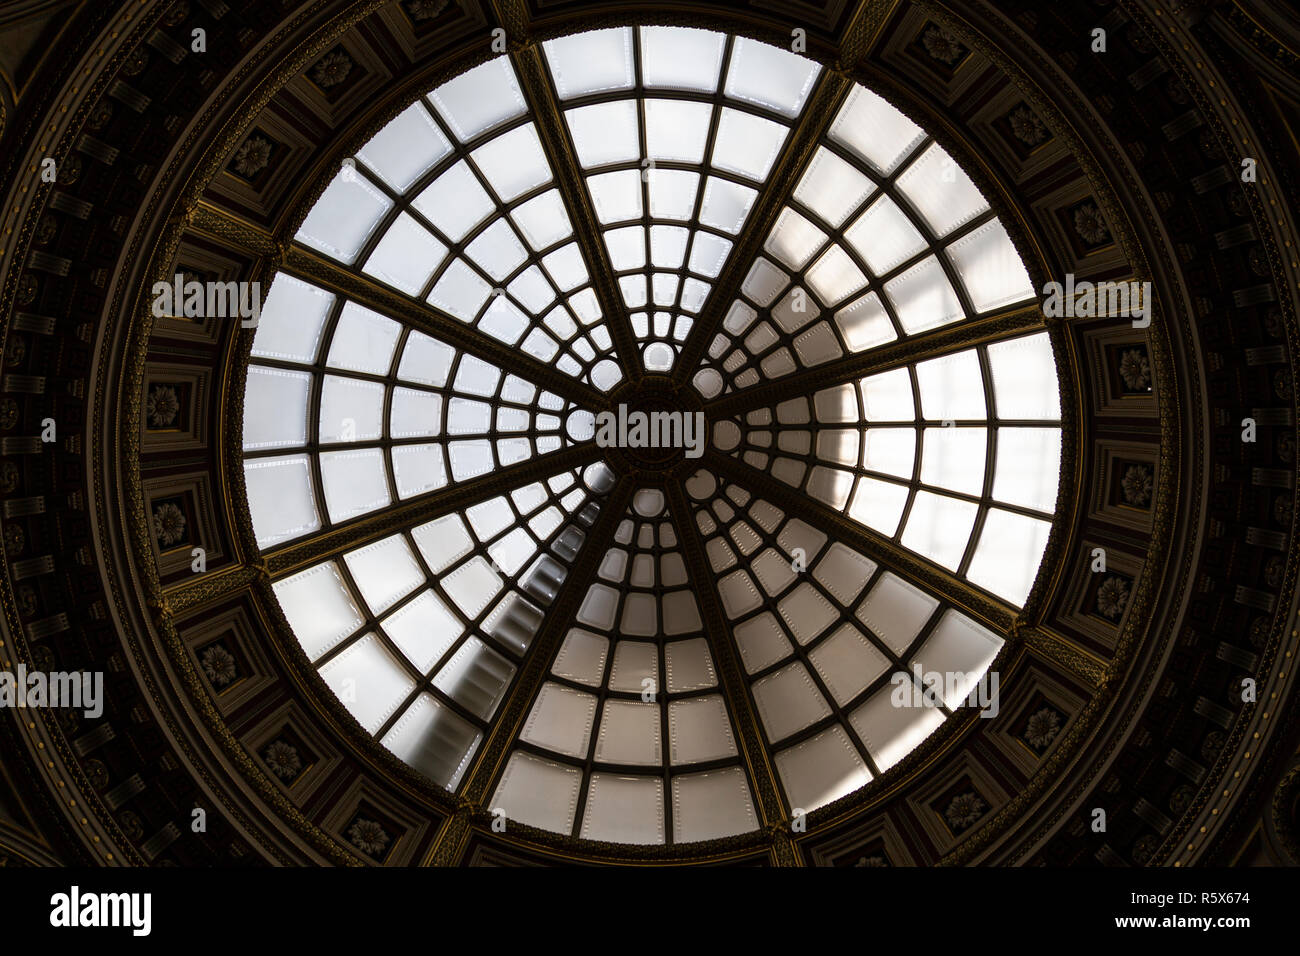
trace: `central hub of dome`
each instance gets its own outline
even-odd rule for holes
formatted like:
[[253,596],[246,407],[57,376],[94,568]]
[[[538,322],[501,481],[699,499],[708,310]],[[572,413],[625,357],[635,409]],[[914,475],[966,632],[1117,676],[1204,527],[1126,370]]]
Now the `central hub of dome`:
[[665,377],[656,376],[623,386],[611,395],[611,407],[597,415],[595,423],[597,444],[610,449],[615,460],[623,459],[629,467],[642,471],[667,472],[687,461],[699,459],[708,441],[708,429],[699,398],[691,389],[675,386]]

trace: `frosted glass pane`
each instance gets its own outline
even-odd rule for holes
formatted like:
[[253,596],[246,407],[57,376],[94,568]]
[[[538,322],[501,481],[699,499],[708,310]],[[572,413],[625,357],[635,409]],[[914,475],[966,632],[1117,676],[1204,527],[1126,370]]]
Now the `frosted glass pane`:
[[299,455],[294,457],[245,461],[244,468],[246,490],[258,547],[263,549],[318,529],[320,522],[313,494],[307,456]]
[[[699,173],[679,170],[656,169],[650,173],[648,186],[650,213],[652,217],[684,221],[692,219],[700,180]],[[743,197],[732,194],[733,209],[720,208],[719,215],[728,222],[727,215],[744,217],[738,206],[745,201]],[[638,185],[637,215],[640,216],[639,186]],[[637,186],[636,175],[634,171],[631,185]],[[718,202],[722,204],[723,198],[720,193]],[[737,186],[737,191],[746,188]],[[753,202],[750,196],[748,202]]]
[[294,634],[309,659],[314,660],[361,626],[363,618],[352,598],[334,562],[327,562],[276,582],[272,586]]
[[297,447],[305,444],[307,436],[307,403],[312,376],[308,373],[254,366],[249,367],[246,386],[243,427],[243,449],[248,450],[281,447]]
[[463,261],[458,259],[450,264],[436,283],[428,298],[428,302],[463,321],[472,321],[490,296],[492,286]]
[[639,126],[635,101],[629,99],[572,109],[565,113],[581,166],[588,168],[617,162],[637,160],[639,156]]
[[[571,243],[545,256],[542,261],[547,273],[561,291],[567,292],[587,281],[588,277],[586,266],[576,243]],[[558,328],[553,325],[551,327],[558,332]],[[567,338],[567,334],[561,336]]]
[[533,266],[525,270],[509,284],[506,291],[529,312],[535,315],[540,315],[555,298],[555,292],[539,267]]
[[540,688],[520,735],[520,740],[557,753],[586,760],[597,703],[596,697],[553,682],[547,682]]
[[691,231],[683,227],[667,226],[651,226],[649,230],[652,263],[657,267],[675,269],[680,268],[685,258],[687,244]]
[[412,200],[412,205],[452,241],[459,241],[494,210],[494,203],[466,162],[462,160],[441,175]]
[[633,701],[607,699],[603,705],[594,758],[598,762],[641,766],[662,764],[660,705]]
[[993,486],[993,497],[997,500],[1050,513],[1054,510],[1057,497],[1061,457],[1061,434],[1058,429],[1022,428],[1004,428],[997,433],[997,464]]
[[752,180],[761,181],[765,179],[786,136],[787,128],[770,120],[728,108],[723,107],[711,161],[716,168],[738,173]]
[[834,306],[867,284],[867,278],[839,245],[833,245],[807,270],[806,277],[809,285],[821,301],[828,306]]
[[433,573],[440,573],[473,550],[473,542],[461,518],[453,513],[413,529],[412,533],[418,549]]
[[849,716],[851,725],[882,772],[893,766],[918,746],[944,722],[944,714],[939,708],[923,706],[897,706],[892,698],[897,689],[891,684],[887,684],[875,693]]
[[427,694],[421,694],[381,741],[394,755],[441,786],[453,791],[457,788],[463,775],[482,740],[482,733],[462,718]]
[[871,774],[846,733],[839,725],[834,725],[806,741],[777,753],[774,760],[792,809],[808,812],[827,804],[860,788],[871,780]]
[[494,395],[502,373],[494,366],[471,355],[464,355],[457,371],[454,387],[457,391],[480,396],[490,396]]
[[294,277],[281,273],[276,276],[262,307],[252,349],[253,356],[307,363],[315,359],[327,313],[334,301],[334,296]]
[[938,600],[890,572],[884,572],[857,611],[857,617],[899,657],[903,657],[938,605]]
[[543,47],[560,99],[568,99],[585,94],[631,88],[633,84],[632,43],[632,28],[617,28],[613,29],[589,31],[544,42]]
[[463,626],[458,617],[431,591],[426,591],[383,620],[382,628],[420,672],[428,672],[463,633]]
[[385,195],[353,170],[345,170],[337,175],[310,211],[296,235],[296,240],[346,264],[352,264],[367,239],[392,205]]
[[1056,420],[1060,418],[1060,403],[1055,361],[1047,332],[996,343],[987,348],[992,371],[994,399],[998,417],[1003,420],[1032,419]]
[[859,352],[892,341],[897,337],[889,318],[877,294],[872,292],[838,310],[835,314],[835,321],[850,351]]
[[887,174],[893,171],[897,166],[924,137],[923,131],[885,100],[873,92],[856,84],[830,128],[830,137],[836,142],[848,148],[865,160],[879,172]]
[[734,736],[722,697],[714,695],[671,701],[668,706],[671,763],[677,765],[724,758],[737,755]]
[[632,844],[662,844],[665,839],[663,782],[657,777],[636,777],[605,773],[592,773],[589,784],[582,825],[578,835],[583,839]]
[[415,688],[415,681],[374,635],[367,635],[344,650],[320,668],[320,676],[335,693],[367,732],[376,733]]
[[319,428],[321,443],[372,441],[382,435],[382,417],[385,388],[377,383],[335,376],[325,376],[322,388]]
[[887,196],[879,196],[845,232],[845,238],[864,259],[876,275],[882,275],[924,249],[926,242],[900,208]]
[[379,615],[424,582],[424,576],[403,536],[395,535],[344,555],[344,560],[363,598],[374,614]]
[[855,520],[888,536],[895,535],[908,495],[908,490],[905,486],[870,478],[861,478],[858,483],[849,505],[849,516]]
[[524,238],[534,251],[539,252],[572,235],[572,228],[559,191],[553,189],[518,206],[511,212],[511,216]]
[[407,337],[397,375],[405,381],[436,386],[445,385],[456,352],[453,348],[413,329]]
[[649,26],[641,28],[640,38],[642,75],[644,86],[712,92],[716,89],[726,37],[722,34],[691,28]]
[[877,422],[912,421],[916,418],[910,377],[906,369],[898,369],[878,374],[862,380],[861,387],[867,420]]
[[760,105],[789,117],[798,115],[820,70],[816,63],[787,51],[746,38],[735,38],[724,91],[729,96]]
[[505,818],[566,835],[571,832],[584,773],[580,768],[554,762],[516,750],[512,754],[492,799],[490,809],[503,811]]
[[852,625],[845,624],[808,654],[823,681],[834,696],[837,704],[843,707],[890,667],[890,660]]
[[673,776],[672,784],[674,840],[678,842],[698,841],[748,832],[759,826],[744,771],[738,766],[705,773]]
[[442,445],[430,445],[396,446],[392,451],[394,474],[399,496],[405,498],[442,487],[447,484],[446,470]]
[[[714,177],[709,177],[706,184],[700,216],[700,222],[733,235],[737,233],[747,217],[757,193],[754,189]],[[659,215],[655,208],[655,193],[652,186],[651,198],[652,214]],[[660,185],[666,177],[665,172],[657,173],[655,185]],[[670,218],[685,218],[691,214],[683,210],[685,214]]]
[[984,480],[987,432],[985,428],[964,427],[926,428],[924,432],[921,477],[923,483],[937,487],[977,496],[981,493]]
[[946,325],[964,316],[961,304],[936,257],[931,256],[886,283],[885,290],[898,315],[900,324],[906,333],[913,334]]
[[502,218],[495,221],[475,238],[466,249],[466,255],[497,281],[503,280],[527,259],[527,251],[506,219]]
[[410,295],[418,295],[433,272],[445,257],[447,248],[404,211],[397,218],[384,235],[367,261],[362,271]]
[[829,715],[831,710],[801,662],[796,662],[783,669],[754,682],[751,688],[757,708],[770,741],[777,742]]
[[987,514],[967,576],[971,581],[1016,605],[1022,605],[1029,593],[1046,545],[1051,525],[1047,522],[993,508]]
[[977,311],[982,312],[1010,303],[1032,299],[1034,294],[1033,286],[1021,260],[999,220],[993,220],[953,243],[947,248],[947,252]]
[[471,154],[474,161],[500,199],[507,202],[551,180],[552,175],[533,124],[529,123],[497,136]]
[[1002,638],[971,620],[958,611],[949,610],[942,617],[915,655],[916,662],[920,663],[923,671],[936,671],[942,673],[961,673],[965,679],[955,681],[950,694],[946,679],[942,699],[945,706],[955,709],[963,704],[966,698],[993,661],[1004,642]]
[[605,231],[604,238],[610,256],[611,264],[616,272],[642,268],[645,264],[645,254],[646,234],[643,226],[632,226]]
[[733,245],[731,241],[709,233],[697,231],[692,246],[689,263],[690,270],[710,278],[718,277]]
[[528,327],[529,323],[527,316],[513,303],[503,297],[496,297],[489,306],[480,322],[479,327],[482,331],[510,345],[514,345]]
[[865,431],[864,467],[869,470],[910,480],[913,471],[915,444],[915,433],[912,428],[873,428]]
[[819,147],[793,194],[797,201],[807,206],[832,228],[838,228],[875,189],[875,185],[864,175],[850,164],[824,147]]
[[387,375],[400,330],[399,324],[378,313],[349,301],[344,306],[333,336],[327,360],[329,367],[382,375]]
[[440,114],[462,143],[481,133],[525,112],[526,105],[507,57],[502,56],[467,71],[428,94]]
[[904,546],[950,570],[955,570],[964,553],[978,509],[976,504],[923,491],[916,494],[901,540]]
[[933,144],[897,178],[897,185],[906,197],[921,214],[936,236],[943,236],[988,208],[987,202],[963,170],[937,144]]
[[650,159],[699,163],[703,160],[712,108],[709,104],[677,100],[645,99],[644,104],[648,155]]
[[377,134],[357,153],[358,157],[388,185],[397,192],[404,192],[426,171],[451,151],[451,145],[423,106],[417,102],[408,107]]
[[513,664],[479,640],[471,636],[434,677],[434,685],[483,720],[489,720],[495,711],[516,670]]
[[331,521],[336,523],[388,505],[390,501],[382,452],[376,448],[362,451],[324,453],[319,456],[327,508]]
[[590,686],[599,686],[603,678],[605,662],[609,652],[609,642],[607,638],[575,627],[569,631],[550,671],[557,676]]
[[967,351],[918,363],[915,368],[920,393],[923,418],[929,420],[971,420],[984,418],[986,413],[983,386],[983,378],[976,351]]
[[[587,183],[599,221],[604,224],[639,218],[642,214],[641,189],[641,179],[639,170],[625,170],[588,177]],[[655,186],[666,178],[671,178],[667,170],[656,170],[651,177],[651,201],[653,209]],[[685,175],[698,179],[698,174],[689,173]]]
[[826,239],[825,233],[792,209],[786,208],[780,214],[764,247],[769,252],[792,270],[801,270]]

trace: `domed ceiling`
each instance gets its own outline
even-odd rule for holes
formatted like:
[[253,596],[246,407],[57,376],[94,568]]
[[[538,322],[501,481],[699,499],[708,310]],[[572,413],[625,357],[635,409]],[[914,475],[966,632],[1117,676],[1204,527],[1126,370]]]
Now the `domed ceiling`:
[[[199,865],[627,862],[893,866],[944,863],[1103,865],[1289,859],[1296,729],[1287,709],[1294,648],[1294,168],[1281,144],[1300,95],[1266,60],[1254,4],[1099,3],[1063,11],[1007,0],[769,5],[380,2],[145,2],[76,11],[76,32],[48,22],[67,63],[45,61],[48,94],[11,83],[6,238],[6,368],[0,476],[7,569],[0,664],[106,672],[105,716],[53,713],[5,729],[6,748],[51,756],[33,771],[53,793],[72,787],[87,813],[34,797],[25,818],[56,821],[7,842],[23,860]],[[247,320],[156,304],[155,283],[242,283],[259,298]],[[1048,306],[1051,282],[1084,296],[1110,282],[1143,291],[1126,306]],[[1249,72],[1268,110],[1250,119],[1225,89]],[[178,825],[203,806],[215,840]],[[15,177],[51,155],[54,180]],[[55,448],[24,437],[57,422]]]

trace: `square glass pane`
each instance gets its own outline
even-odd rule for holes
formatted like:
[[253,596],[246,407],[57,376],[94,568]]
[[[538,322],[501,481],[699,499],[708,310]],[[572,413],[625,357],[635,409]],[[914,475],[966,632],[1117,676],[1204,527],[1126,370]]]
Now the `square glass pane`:
[[651,160],[665,160],[699,164],[703,161],[712,110],[711,104],[678,100],[646,99],[644,103],[648,155]]
[[987,516],[967,574],[972,582],[1018,606],[1023,605],[1033,584],[1046,546],[1051,526],[1049,522],[993,508]]
[[838,228],[848,217],[877,187],[868,178],[846,161],[824,147],[819,146],[794,193],[794,199],[811,209],[830,227]]
[[1043,332],[992,344],[987,350],[992,371],[994,399],[999,420],[1057,420],[1060,416],[1060,399],[1055,360],[1047,332]]
[[[758,192],[748,187],[715,177],[708,177],[700,217],[700,223],[733,235],[737,234],[747,217]],[[662,183],[668,171],[658,171],[651,192],[652,214],[659,215],[654,209],[656,196],[654,186]],[[687,218],[689,214],[680,216],[670,216],[670,218]]]
[[988,205],[981,193],[965,173],[938,144],[933,144],[898,177],[897,184],[903,194],[920,213],[935,235],[942,237],[987,209]]
[[319,426],[320,442],[325,443],[353,443],[378,439],[382,433],[382,420],[385,388],[377,383],[331,375],[326,375],[322,387]]
[[764,247],[769,252],[789,268],[796,271],[802,269],[826,240],[826,234],[797,212],[787,207],[780,214]]
[[295,237],[300,242],[346,264],[353,264],[365,242],[392,205],[390,200],[377,188],[353,170],[346,169],[337,175],[310,211]]
[[320,454],[320,464],[327,507],[331,521],[335,523],[390,505],[383,454],[378,448],[357,451],[328,452]]
[[271,585],[297,640],[310,660],[314,660],[362,625],[363,618],[335,562],[322,563]]
[[315,359],[326,317],[335,299],[334,295],[282,272],[276,276],[262,306],[252,348],[252,356],[307,363]]
[[374,311],[352,302],[346,302],[334,332],[326,364],[334,368],[384,375],[388,372],[400,330],[399,324]]
[[451,145],[436,123],[421,103],[415,102],[374,136],[356,155],[382,180],[398,193],[405,192],[420,176],[451,151]]
[[495,208],[494,203],[466,162],[462,160],[438,177],[412,201],[412,205],[449,239],[458,242],[475,226],[486,218]]
[[914,367],[920,392],[922,415],[928,421],[983,419],[986,414],[982,372],[977,354],[973,349],[919,363]]
[[868,279],[839,245],[831,245],[806,272],[807,283],[822,302],[830,308],[864,287]]
[[897,336],[878,295],[872,292],[841,308],[834,314],[835,321],[849,351],[858,352],[893,341]]
[[623,28],[590,31],[546,41],[542,44],[560,99],[567,99],[586,94],[631,88],[634,80],[632,57],[632,28]]
[[861,388],[867,420],[871,422],[887,422],[912,421],[916,418],[911,380],[907,369],[897,369],[862,379]]
[[1061,458],[1061,432],[1055,428],[1034,428],[1002,427],[997,432],[997,462],[992,492],[994,499],[1047,513],[1053,512],[1056,504]]
[[243,449],[247,451],[266,448],[299,447],[307,442],[307,405],[312,376],[305,372],[296,372],[253,365],[248,368],[243,421]]
[[409,215],[404,212],[399,214],[366,262],[363,272],[412,296],[418,295],[433,272],[445,257],[447,247],[435,238]]
[[[638,170],[626,170],[588,177],[587,181],[598,220],[603,224],[639,219],[642,215],[641,176]],[[669,170],[656,170],[651,173],[651,204],[654,205],[654,185],[660,179],[669,175]],[[698,179],[697,174],[689,173],[685,175]]]
[[776,47],[739,36],[734,41],[725,87],[726,95],[764,107],[788,117],[798,116],[821,69],[815,62]]
[[773,121],[729,108],[723,107],[711,160],[713,167],[737,173],[753,181],[763,181],[767,176],[788,133],[787,128]]
[[497,136],[473,152],[471,157],[500,199],[507,202],[551,180],[552,175],[533,124],[529,123]]
[[693,218],[700,177],[698,173],[680,170],[654,169],[649,172],[648,184],[650,215],[656,218],[686,221]]
[[987,429],[980,427],[940,427],[924,429],[921,480],[925,484],[978,497],[983,489],[987,443]]
[[1000,221],[994,219],[951,244],[946,251],[968,293],[977,312],[983,312],[1015,302],[1025,301],[1034,298],[1034,289],[1022,262]]
[[494,279],[501,282],[526,260],[528,253],[506,218],[496,220],[473,240],[466,248],[466,255]]
[[319,529],[320,521],[313,493],[307,455],[299,455],[283,458],[249,460],[244,463],[246,490],[258,548],[264,549]]
[[516,207],[510,214],[522,235],[535,252],[539,252],[572,235],[572,228],[560,192],[552,189]]
[[961,304],[936,256],[930,256],[884,284],[885,292],[895,309],[901,326],[906,333],[913,334],[947,325],[963,317]]
[[873,92],[855,84],[851,93],[831,126],[829,134],[831,139],[851,150],[882,174],[890,174],[899,164],[924,138],[924,132],[889,103]]
[[845,237],[849,243],[864,259],[876,275],[882,275],[924,249],[927,242],[899,207],[887,196],[879,196],[845,232]]
[[920,490],[916,495],[901,540],[904,546],[950,570],[955,570],[961,561],[978,511],[977,504]]
[[639,159],[639,124],[635,100],[627,99],[568,110],[565,114],[580,163],[585,169],[617,162],[635,161]]
[[463,260],[457,258],[449,265],[435,284],[427,300],[431,304],[463,321],[473,321],[491,294],[492,286]]
[[507,56],[501,56],[468,71],[436,89],[428,95],[439,113],[462,143],[526,111],[526,104]]
[[640,29],[641,67],[644,86],[652,88],[665,88],[711,92],[716,90],[726,38],[723,34],[692,28],[649,26]]

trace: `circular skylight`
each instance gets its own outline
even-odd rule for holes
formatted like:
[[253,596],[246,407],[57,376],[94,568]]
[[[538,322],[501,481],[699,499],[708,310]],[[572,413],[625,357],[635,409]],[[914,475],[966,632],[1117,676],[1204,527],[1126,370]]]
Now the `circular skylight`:
[[[323,268],[278,274],[261,312],[246,383],[243,444],[250,515],[284,613],[308,659],[366,732],[437,785],[458,792],[470,773],[493,773],[487,804],[510,819],[571,836],[624,843],[681,843],[744,833],[765,823],[742,744],[747,733],[767,749],[787,812],[810,811],[862,787],[897,763],[965,703],[1003,641],[873,548],[908,554],[1015,609],[1027,599],[1055,512],[1061,446],[1059,393],[1051,348],[1043,331],[949,349],[933,345],[943,328],[1033,306],[1033,287],[1005,231],[979,190],[934,140],[874,92],[851,85],[823,128],[806,128],[804,113],[826,75],[817,63],[766,44],[691,28],[643,27],[593,31],[543,43],[547,89],[525,89],[510,57],[490,60],[415,101],[343,166],[304,221],[295,242]],[[519,681],[562,588],[582,589],[538,686]],[[528,705],[499,769],[475,761],[514,694]],[[679,428],[673,448],[637,448],[628,417],[640,414]],[[900,705],[898,690],[927,673],[958,676],[923,706]],[[770,178],[799,137],[815,136],[790,190]],[[589,581],[568,578],[588,548],[596,558]],[[722,678],[719,652],[739,662],[739,682]],[[560,111],[560,132],[538,121],[540,109]],[[747,240],[758,218],[771,225],[758,243]]]

